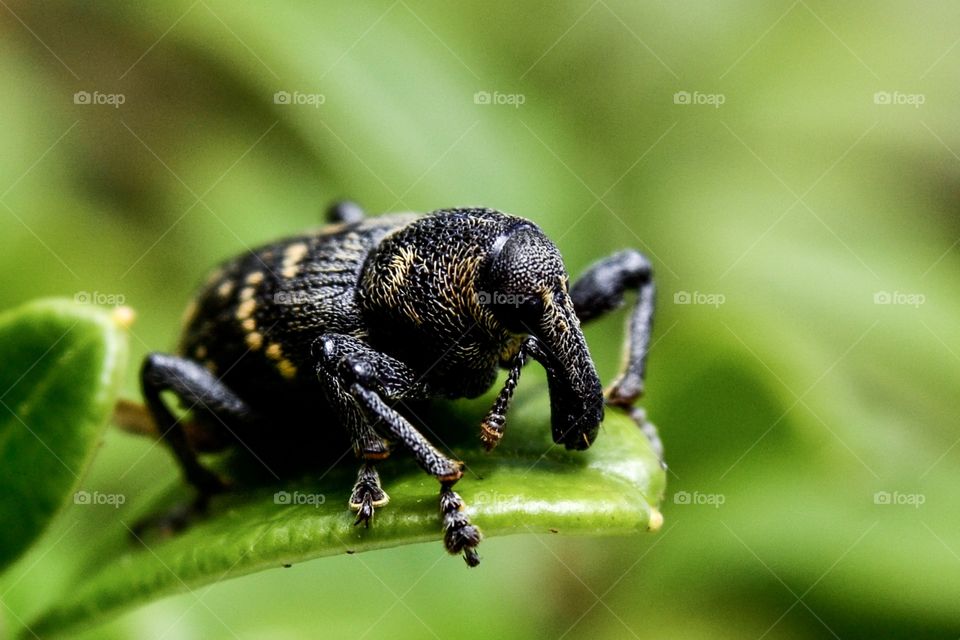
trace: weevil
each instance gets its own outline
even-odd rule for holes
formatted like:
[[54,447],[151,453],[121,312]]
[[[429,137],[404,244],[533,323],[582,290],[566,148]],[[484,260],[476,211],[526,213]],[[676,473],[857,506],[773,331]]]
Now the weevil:
[[[151,353],[142,364],[141,383],[146,405],[187,480],[198,492],[194,508],[202,511],[209,497],[228,489],[228,482],[197,459],[200,452],[239,444],[257,455],[278,444],[308,456],[345,442],[359,460],[359,472],[348,501],[358,524],[369,525],[376,510],[389,502],[376,468],[396,444],[405,447],[423,470],[440,482],[439,504],[446,549],[475,567],[482,534],[466,515],[463,501],[453,489],[465,465],[440,451],[410,421],[408,402],[480,396],[495,383],[500,368],[508,370],[504,384],[478,430],[488,452],[503,438],[507,411],[525,363],[532,358],[547,371],[553,441],[575,451],[589,448],[597,436],[606,404],[628,412],[662,455],[656,431],[635,403],[642,394],[653,319],[655,291],[651,263],[639,251],[627,249],[593,264],[571,287],[558,247],[530,220],[485,208],[442,209],[426,215],[394,214],[367,218],[357,204],[340,203],[330,207],[326,228],[254,249],[216,268],[187,311],[177,355]],[[580,325],[621,306],[630,291],[638,293],[629,318],[622,371],[604,393]],[[161,396],[170,391],[193,414],[191,423],[179,421]]]

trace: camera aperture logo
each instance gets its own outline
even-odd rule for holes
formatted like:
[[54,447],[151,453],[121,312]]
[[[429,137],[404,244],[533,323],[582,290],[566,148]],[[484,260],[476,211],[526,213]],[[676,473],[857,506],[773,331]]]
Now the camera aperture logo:
[[706,106],[711,106],[717,110],[726,102],[726,98],[725,94],[719,93],[705,93],[697,91],[690,92],[688,91],[679,91],[673,94],[673,103],[677,105]]
[[306,93],[298,91],[291,92],[280,90],[275,93],[273,98],[274,104],[281,105],[306,106],[311,106],[317,109],[326,102],[325,94],[319,93]]
[[474,93],[473,98],[474,104],[481,105],[504,105],[518,108],[527,102],[525,94],[519,93],[502,93],[498,91],[489,92],[481,90]]
[[273,498],[274,504],[281,505],[309,505],[318,508],[325,503],[325,495],[316,493],[305,493],[298,491],[289,492],[287,491],[279,491],[274,494]]
[[117,109],[126,102],[126,98],[125,94],[119,93],[102,93],[98,91],[88,92],[90,91],[81,90],[73,94],[73,103],[79,105],[110,106]]
[[90,491],[81,490],[74,493],[73,500],[74,504],[87,506],[88,505],[104,505],[111,506],[117,509],[126,502],[126,497],[124,494],[102,493],[98,491],[88,492]]

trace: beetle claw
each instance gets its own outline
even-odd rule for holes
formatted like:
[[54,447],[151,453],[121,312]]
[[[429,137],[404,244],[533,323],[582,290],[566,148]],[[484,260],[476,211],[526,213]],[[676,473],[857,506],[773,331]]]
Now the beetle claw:
[[354,526],[360,525],[362,523],[365,528],[369,528],[370,522],[372,520],[375,510],[373,504],[372,498],[369,493],[368,493],[363,496],[362,502],[357,510],[357,514],[355,519]]
[[362,524],[368,528],[375,512],[375,508],[386,505],[389,501],[389,497],[381,487],[379,477],[375,469],[370,464],[365,464],[361,469],[349,501],[350,509],[357,511],[354,526]]

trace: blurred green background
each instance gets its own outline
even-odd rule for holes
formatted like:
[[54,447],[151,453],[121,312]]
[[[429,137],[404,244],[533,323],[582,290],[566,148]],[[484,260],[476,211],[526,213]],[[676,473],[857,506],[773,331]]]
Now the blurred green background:
[[[491,2],[467,6],[432,1],[241,3],[212,0],[135,3],[0,1],[0,303],[5,308],[42,295],[78,296],[137,308],[128,396],[136,396],[133,373],[144,352],[173,346],[180,315],[202,273],[217,260],[277,236],[316,225],[330,200],[349,196],[375,212],[483,204],[535,219],[558,244],[572,274],[617,249],[631,245],[648,252],[658,268],[659,307],[646,406],[665,439],[671,472],[660,534],[600,539],[523,536],[487,540],[481,569],[469,572],[433,544],[324,559],[219,584],[135,610],[85,638],[501,637],[624,638],[957,637],[960,632],[960,432],[960,330],[958,326],[960,163],[960,4],[894,2]],[[28,617],[63,591],[82,565],[85,541],[111,523],[68,511],[4,580],[2,618]],[[85,485],[145,497],[178,480],[168,453],[111,430]],[[587,337],[605,381],[617,371],[623,313],[588,327]],[[118,479],[117,471],[140,457],[134,472]]]

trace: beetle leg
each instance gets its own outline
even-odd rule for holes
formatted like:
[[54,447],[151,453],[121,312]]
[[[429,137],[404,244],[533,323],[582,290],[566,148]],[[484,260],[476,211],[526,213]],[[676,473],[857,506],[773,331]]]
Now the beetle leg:
[[141,370],[141,384],[145,402],[158,426],[163,440],[176,456],[188,483],[197,488],[202,499],[226,489],[226,483],[215,474],[200,464],[196,453],[190,445],[183,423],[173,415],[160,396],[163,391],[171,391],[186,405],[196,407],[197,411],[218,417],[226,424],[231,422],[235,424],[250,420],[252,415],[248,406],[207,369],[190,360],[165,354],[153,353],[146,358]]
[[450,488],[462,475],[462,463],[451,460],[438,451],[400,414],[386,404],[379,395],[355,382],[350,389],[358,401],[380,425],[384,425],[391,437],[403,442],[412,453],[421,467],[441,482],[440,504],[445,534],[444,540],[447,551],[453,554],[463,554],[465,560],[469,566],[476,566],[480,561],[475,549],[481,539],[481,534],[462,511],[464,502]]
[[[147,406],[136,402],[121,398],[116,402],[111,420],[115,426],[130,434],[157,440],[161,439],[161,433],[153,414]],[[230,445],[228,433],[210,429],[208,425],[199,420],[184,420],[182,422],[190,448],[200,454],[220,452]]]
[[343,223],[348,224],[361,221],[365,217],[365,213],[361,207],[356,203],[351,201],[339,201],[332,204],[328,209],[326,215],[328,222],[333,223]]
[[570,294],[577,315],[581,322],[585,323],[623,305],[625,292],[632,290],[637,291],[637,299],[629,319],[627,340],[625,346],[625,362],[621,372],[606,392],[607,402],[626,411],[645,433],[662,461],[663,457],[662,445],[655,426],[647,421],[643,410],[634,407],[635,401],[643,395],[645,381],[646,361],[652,332],[655,301],[655,289],[652,266],[648,259],[639,251],[627,249],[595,263],[572,285]]
[[351,375],[349,359],[360,350],[370,348],[355,338],[338,334],[323,335],[313,344],[313,355],[317,362],[316,371],[324,390],[328,403],[333,407],[349,434],[355,455],[365,461],[362,467],[348,502],[351,509],[357,511],[356,523],[368,526],[373,517],[375,509],[386,504],[389,498],[380,486],[380,480],[373,463],[388,457],[390,452],[387,442],[378,434],[351,392],[348,380]]
[[625,291],[637,290],[638,297],[629,322],[624,368],[607,393],[610,404],[629,407],[643,394],[647,352],[652,330],[655,291],[652,275],[652,266],[645,256],[634,250],[624,250],[594,264],[572,286],[570,294],[578,318],[584,323],[623,305]]
[[384,400],[428,397],[429,391],[424,384],[419,384],[416,372],[400,361],[376,351],[359,339],[339,334],[328,334],[321,337],[318,370],[331,389],[346,390],[366,416],[369,422],[391,439],[402,443],[410,450],[418,464],[441,483],[440,504],[444,525],[446,549],[453,554],[462,554],[469,566],[474,566],[480,561],[475,549],[482,535],[463,512],[463,502],[451,488],[462,475],[462,463],[450,459],[439,451],[401,414]]
[[147,356],[141,370],[141,385],[146,404],[158,429],[160,437],[176,456],[187,482],[197,488],[198,494],[193,503],[177,506],[167,514],[140,522],[134,528],[135,533],[154,526],[168,532],[180,530],[205,512],[210,497],[227,489],[227,483],[211,471],[201,465],[182,421],[175,418],[161,397],[162,391],[172,391],[185,405],[196,407],[194,413],[206,413],[226,423],[238,424],[252,419],[252,414],[248,406],[209,371],[193,361],[164,354],[155,353]]
[[428,473],[442,482],[456,482],[462,475],[462,462],[452,460],[441,453],[402,415],[383,401],[379,394],[358,383],[351,385],[351,393],[376,425],[384,429],[390,438],[401,442],[409,449],[420,466]]
[[481,424],[481,441],[487,452],[492,451],[497,445],[503,436],[506,413],[519,380],[522,368],[526,363],[528,342],[525,341],[511,362],[507,377],[493,405],[486,415]]
[[349,352],[338,340],[327,345],[325,335],[314,343],[312,353],[317,362],[316,372],[324,390],[327,401],[347,431],[355,455],[364,461],[348,502],[349,507],[357,512],[356,524],[362,523],[368,527],[376,508],[387,504],[389,498],[380,486],[379,476],[374,467],[374,462],[386,459],[390,454],[388,443],[373,429],[360,407],[356,403],[338,372],[339,361]]

